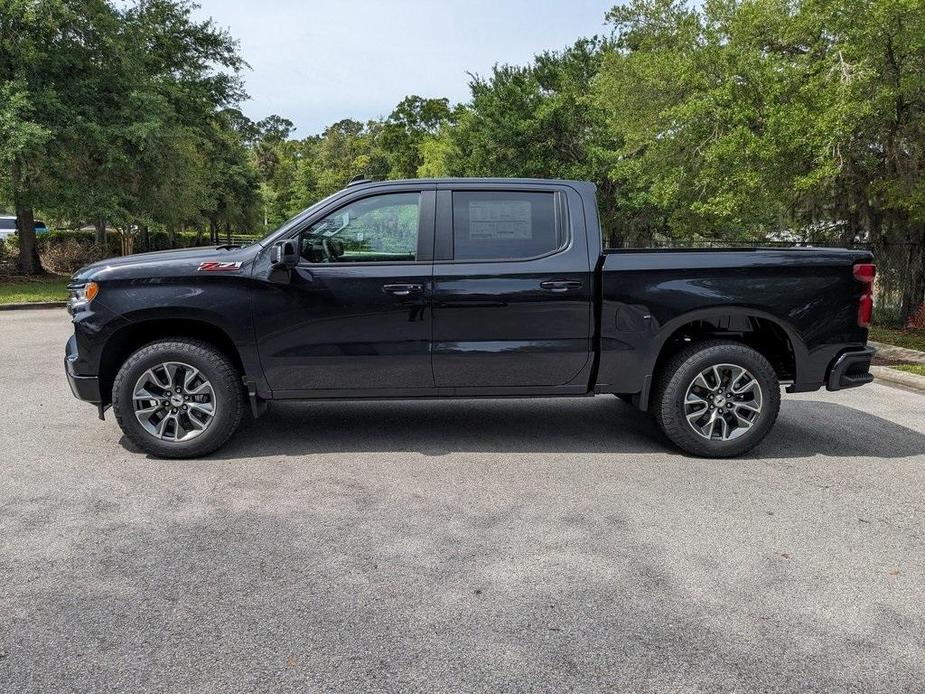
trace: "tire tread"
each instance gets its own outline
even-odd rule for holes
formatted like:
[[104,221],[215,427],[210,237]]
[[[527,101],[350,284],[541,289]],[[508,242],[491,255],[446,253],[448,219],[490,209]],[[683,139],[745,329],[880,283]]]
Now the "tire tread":
[[[773,425],[779,413],[780,401],[779,383],[773,367],[763,355],[745,344],[728,340],[717,339],[696,342],[678,351],[660,369],[651,401],[656,422],[665,435],[677,446],[688,453],[703,457],[731,457],[743,454],[761,442]],[[683,411],[674,405],[685,395],[679,391],[688,385],[683,371],[691,360],[704,358],[712,353],[724,361],[733,361],[735,357],[728,355],[737,353],[742,358],[756,362],[761,373],[756,375],[765,377],[763,387],[768,386],[763,405],[765,418],[760,424],[760,428],[722,446],[698,438],[683,417]]]
[[[244,415],[245,403],[243,384],[238,370],[225,353],[208,342],[190,338],[168,338],[146,344],[129,356],[119,369],[113,384],[112,393],[113,409],[117,422],[125,435],[139,448],[161,458],[190,458],[204,456],[223,446],[238,428]],[[123,403],[120,396],[127,379],[137,365],[153,356],[173,351],[184,353],[201,360],[218,372],[218,387],[225,386],[232,395],[229,402],[223,402],[221,406],[230,408],[231,416],[218,422],[214,422],[206,432],[182,446],[157,441],[132,425],[134,413],[131,403]],[[219,427],[218,433],[213,430],[217,423]]]

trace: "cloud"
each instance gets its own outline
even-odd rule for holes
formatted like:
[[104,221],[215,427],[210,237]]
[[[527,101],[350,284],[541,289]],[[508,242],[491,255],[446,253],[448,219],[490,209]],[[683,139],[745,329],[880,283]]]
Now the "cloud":
[[211,17],[240,41],[242,53],[253,69],[244,75],[250,99],[243,108],[255,120],[274,112],[294,120],[299,137],[318,132],[331,123],[347,117],[363,120],[386,115],[405,95],[444,96],[455,102],[469,99],[467,72],[487,73],[495,63],[523,64],[543,50],[561,49],[583,36],[604,32],[603,17],[613,2],[598,0],[578,0],[568,3],[557,0],[445,0],[440,2],[352,0],[333,2],[282,0],[202,0],[198,16]]

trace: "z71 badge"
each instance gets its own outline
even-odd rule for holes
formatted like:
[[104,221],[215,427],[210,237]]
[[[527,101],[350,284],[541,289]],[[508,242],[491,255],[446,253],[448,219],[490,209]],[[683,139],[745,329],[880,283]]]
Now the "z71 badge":
[[236,272],[240,270],[241,265],[241,261],[233,262],[208,261],[199,263],[198,271],[213,272]]

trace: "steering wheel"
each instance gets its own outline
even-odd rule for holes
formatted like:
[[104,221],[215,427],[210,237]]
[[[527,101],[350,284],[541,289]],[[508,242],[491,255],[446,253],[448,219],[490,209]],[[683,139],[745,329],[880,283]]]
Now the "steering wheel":
[[324,259],[323,262],[332,263],[337,262],[336,259],[337,255],[329,239],[323,237],[321,241],[322,250],[324,255]]

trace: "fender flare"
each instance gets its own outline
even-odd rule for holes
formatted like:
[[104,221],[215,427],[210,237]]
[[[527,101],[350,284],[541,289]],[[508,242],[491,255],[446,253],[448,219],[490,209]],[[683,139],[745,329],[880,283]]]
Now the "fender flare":
[[147,323],[162,322],[167,326],[172,321],[180,321],[199,324],[221,333],[227,342],[235,352],[233,356],[240,364],[248,390],[261,397],[268,397],[270,393],[257,354],[256,345],[251,328],[240,324],[231,324],[219,313],[205,309],[170,305],[129,310],[121,315],[122,320],[118,328],[108,335],[100,357],[118,336]]
[[721,318],[727,316],[753,317],[765,320],[782,330],[787,337],[793,350],[795,370],[794,381],[799,383],[801,372],[808,360],[808,350],[798,332],[789,324],[775,315],[761,309],[738,305],[726,305],[694,310],[675,317],[660,327],[658,331],[653,337],[653,346],[645,366],[645,376],[642,390],[639,396],[639,407],[645,411],[648,407],[649,395],[657,363],[664,350],[665,344],[678,329],[691,322]]

